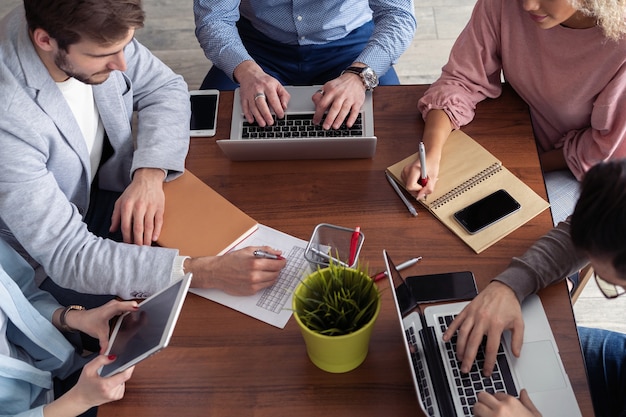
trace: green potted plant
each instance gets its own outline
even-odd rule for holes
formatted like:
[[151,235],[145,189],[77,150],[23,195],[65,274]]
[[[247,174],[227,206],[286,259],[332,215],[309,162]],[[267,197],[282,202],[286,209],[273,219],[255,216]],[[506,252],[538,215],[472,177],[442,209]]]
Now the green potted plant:
[[303,279],[295,290],[292,305],[295,319],[301,330],[306,346],[308,355],[312,362],[322,370],[335,373],[347,372],[356,368],[364,361],[367,355],[371,333],[380,310],[380,294],[377,287],[366,271],[332,263],[327,267],[318,269]]

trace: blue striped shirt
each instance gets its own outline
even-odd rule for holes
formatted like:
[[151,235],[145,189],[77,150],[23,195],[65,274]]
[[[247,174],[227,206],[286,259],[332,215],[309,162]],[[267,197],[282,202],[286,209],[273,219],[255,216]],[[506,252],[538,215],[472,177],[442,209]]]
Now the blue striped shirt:
[[413,0],[271,0],[194,0],[196,35],[208,59],[232,78],[234,69],[245,60],[253,60],[246,50],[239,36],[236,25],[240,15],[251,21],[255,28],[270,38],[282,43],[292,45],[307,45],[322,44],[345,37],[353,30],[373,19],[375,23],[375,29],[368,43],[356,61],[367,64],[378,74],[384,74],[406,49],[412,40],[416,27]]

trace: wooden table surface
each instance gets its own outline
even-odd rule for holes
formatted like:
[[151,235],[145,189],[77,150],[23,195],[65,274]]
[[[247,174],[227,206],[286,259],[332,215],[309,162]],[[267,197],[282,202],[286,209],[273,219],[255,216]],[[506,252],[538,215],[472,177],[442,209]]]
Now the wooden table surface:
[[[278,329],[201,297],[189,294],[169,348],[136,366],[133,377],[127,384],[124,399],[100,407],[100,417],[170,416],[415,416],[420,414],[387,281],[381,281],[382,309],[374,330],[367,359],[358,369],[344,374],[329,374],[318,369],[309,361],[301,335],[293,318],[284,329]],[[387,182],[383,171],[386,167],[416,151],[424,123],[416,110],[417,102],[427,87],[419,84],[377,88],[374,93],[375,129],[379,141],[374,159],[345,160],[230,162],[215,144],[215,140],[229,138],[232,92],[221,92],[217,135],[213,138],[192,138],[186,167],[244,211],[261,223],[306,240],[316,225],[323,222],[349,227],[360,225],[365,237],[360,259],[368,263],[371,271],[376,272],[385,268],[381,250],[386,249],[397,263],[418,255],[424,260],[402,273],[406,275],[473,270],[480,290],[498,273],[504,269],[512,256],[520,254],[533,242],[552,227],[549,209],[485,251],[478,255],[417,203],[418,218],[412,217]],[[542,196],[546,196],[526,105],[508,87],[500,98],[479,103],[475,120],[463,130],[492,152],[505,166]],[[542,291],[540,295],[552,326],[562,358],[584,416],[594,416],[571,307],[565,285],[561,283]]]

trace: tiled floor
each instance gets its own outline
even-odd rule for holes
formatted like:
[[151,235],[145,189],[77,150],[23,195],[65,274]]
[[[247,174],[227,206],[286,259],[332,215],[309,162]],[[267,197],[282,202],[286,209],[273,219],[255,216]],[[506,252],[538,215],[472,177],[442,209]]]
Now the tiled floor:
[[[419,27],[410,47],[396,65],[396,69],[403,84],[429,84],[438,77],[441,68],[446,62],[451,46],[469,18],[475,0],[421,0],[416,2],[415,9]],[[192,0],[143,0],[147,16],[145,27],[137,32],[137,38],[173,69],[184,76],[191,89],[198,88],[210,65],[200,49],[194,34],[194,24],[192,6]],[[606,301],[599,292],[594,282],[590,282],[585,289],[575,305],[575,311],[579,324],[626,331],[626,297],[612,301]],[[0,17],[15,6],[22,3],[22,0],[1,0],[0,5]]]

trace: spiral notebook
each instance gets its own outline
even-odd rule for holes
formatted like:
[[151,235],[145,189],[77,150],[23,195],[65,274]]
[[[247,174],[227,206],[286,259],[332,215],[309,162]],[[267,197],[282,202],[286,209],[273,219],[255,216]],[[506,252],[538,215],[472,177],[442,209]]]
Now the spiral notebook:
[[[549,203],[508,170],[497,158],[473,139],[458,129],[451,133],[444,146],[437,185],[434,193],[428,196],[428,200],[418,200],[433,214],[477,253],[481,252],[521,226],[549,207]],[[521,206],[518,211],[474,234],[468,233],[453,217],[453,213],[500,189],[506,190]],[[387,171],[402,187],[401,173],[404,166],[415,161],[419,157],[416,153],[388,167]]]

